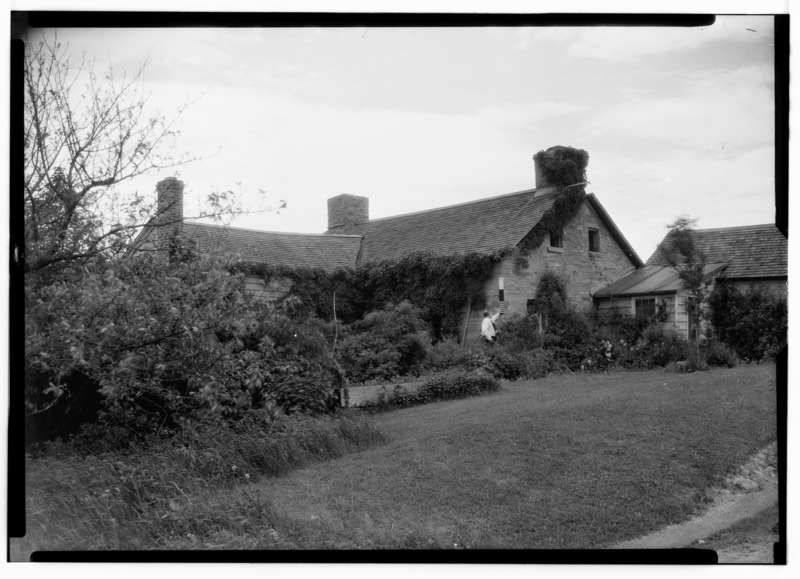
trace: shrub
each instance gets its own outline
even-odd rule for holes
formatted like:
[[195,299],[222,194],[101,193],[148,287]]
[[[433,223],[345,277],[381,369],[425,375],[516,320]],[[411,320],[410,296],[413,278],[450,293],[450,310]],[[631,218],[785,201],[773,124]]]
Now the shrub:
[[337,349],[337,357],[341,364],[346,377],[352,382],[364,382],[370,380],[386,380],[399,376],[410,374],[419,374],[430,347],[430,340],[420,310],[408,302],[403,302],[397,305],[391,303],[383,310],[372,312],[351,326],[349,334],[342,339],[341,344]]
[[391,396],[385,395],[379,395],[378,401],[368,406],[374,408],[385,410],[395,407],[406,407],[434,402],[461,398],[478,395],[485,392],[495,391],[499,389],[499,383],[493,375],[483,371],[471,371],[453,369],[430,375],[424,385],[414,392],[410,392],[402,386],[395,386]]
[[741,359],[755,361],[766,359],[773,359],[786,343],[788,316],[786,300],[772,295],[762,289],[754,289],[744,292],[738,290],[726,280],[719,280],[709,299],[711,312],[710,319],[720,339],[731,347]]
[[524,375],[526,378],[535,379],[545,378],[551,373],[555,372],[559,366],[552,352],[541,348],[519,354],[524,363]]
[[501,352],[495,352],[490,358],[489,364],[495,372],[493,372],[499,378],[510,380],[515,380],[525,375],[526,363],[522,357],[516,354]]
[[738,364],[738,359],[734,351],[723,343],[715,339],[711,339],[701,346],[701,352],[707,364],[711,366],[732,368]]
[[454,368],[458,368],[470,370],[475,370],[489,365],[489,357],[484,349],[480,349],[472,350],[468,348],[463,348],[455,339],[446,339],[433,345],[425,362],[425,370],[432,372],[440,371]]
[[686,360],[689,349],[687,342],[675,330],[665,331],[658,325],[651,325],[644,330],[641,338],[620,356],[619,362],[622,366],[630,368],[647,369],[665,366],[671,362]]
[[498,335],[498,343],[506,350],[510,352],[523,352],[542,346],[542,338],[539,332],[538,319],[534,316],[515,314],[503,317],[502,331]]

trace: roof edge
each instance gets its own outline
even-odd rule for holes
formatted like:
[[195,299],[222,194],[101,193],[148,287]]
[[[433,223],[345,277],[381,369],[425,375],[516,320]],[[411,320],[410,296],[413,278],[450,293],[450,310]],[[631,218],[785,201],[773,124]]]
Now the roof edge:
[[284,232],[250,228],[236,227],[228,225],[220,225],[185,221],[184,224],[188,225],[212,228],[222,230],[232,230],[282,235],[292,235],[312,237],[320,237],[329,238],[333,237],[352,238],[362,238],[362,235],[354,234],[337,234],[315,233],[293,232]]
[[359,226],[369,224],[380,221],[409,217],[443,210],[447,210],[459,207],[520,195],[535,193],[538,191],[543,196],[553,193],[545,190],[552,188],[543,188],[538,189],[534,188],[490,197],[486,197],[478,199],[455,204],[396,215],[389,216],[372,219],[368,221],[354,224],[354,226]]
[[623,250],[631,261],[637,268],[644,267],[645,263],[641,259],[631,245],[624,236],[621,231],[597,198],[594,193],[588,193],[585,198],[592,208],[597,212],[601,219],[609,230],[617,243]]

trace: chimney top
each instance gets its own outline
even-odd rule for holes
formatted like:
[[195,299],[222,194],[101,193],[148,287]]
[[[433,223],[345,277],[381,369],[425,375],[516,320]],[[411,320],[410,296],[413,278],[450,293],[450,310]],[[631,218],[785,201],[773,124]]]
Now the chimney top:
[[586,181],[586,169],[589,159],[588,153],[584,150],[566,146],[554,146],[544,150],[540,151],[533,156],[535,167],[535,185],[537,190],[539,189],[557,186],[562,187],[580,183]]
[[346,233],[349,226],[362,223],[369,221],[369,199],[366,197],[347,194],[341,194],[327,200],[328,209],[328,230],[337,229],[337,233]]

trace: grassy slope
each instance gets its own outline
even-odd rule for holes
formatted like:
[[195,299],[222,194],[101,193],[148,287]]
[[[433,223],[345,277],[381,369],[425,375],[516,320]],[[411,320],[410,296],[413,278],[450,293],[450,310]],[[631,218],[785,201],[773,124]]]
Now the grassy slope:
[[774,366],[760,366],[687,374],[653,372],[555,377],[547,380],[506,384],[499,394],[396,411],[375,417],[376,424],[390,437],[388,445],[318,465],[264,483],[259,491],[281,515],[269,542],[257,541],[260,547],[341,548],[593,548],[632,538],[685,518],[702,503],[702,490],[775,437]]

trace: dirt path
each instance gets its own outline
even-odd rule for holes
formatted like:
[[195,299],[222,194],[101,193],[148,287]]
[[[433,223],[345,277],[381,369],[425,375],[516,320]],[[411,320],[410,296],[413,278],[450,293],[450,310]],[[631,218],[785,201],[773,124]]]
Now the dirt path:
[[[773,444],[759,452],[727,479],[724,486],[711,492],[711,506],[703,513],[683,523],[666,527],[649,535],[617,544],[614,548],[631,549],[655,549],[678,548],[702,545],[711,536],[727,529],[738,522],[751,518],[776,504],[778,500],[778,482],[776,470],[776,446]],[[772,563],[773,542],[754,542],[745,541],[718,550],[719,563]]]

